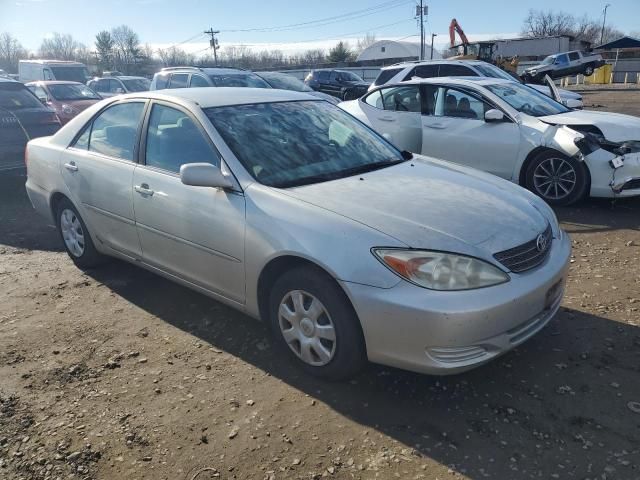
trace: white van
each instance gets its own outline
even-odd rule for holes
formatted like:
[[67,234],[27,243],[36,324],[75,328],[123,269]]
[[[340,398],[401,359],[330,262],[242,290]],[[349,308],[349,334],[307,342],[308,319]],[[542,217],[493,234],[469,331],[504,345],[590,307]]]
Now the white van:
[[33,81],[52,80],[74,81],[84,83],[91,78],[87,68],[83,63],[71,61],[45,60],[19,60],[19,81],[24,83]]

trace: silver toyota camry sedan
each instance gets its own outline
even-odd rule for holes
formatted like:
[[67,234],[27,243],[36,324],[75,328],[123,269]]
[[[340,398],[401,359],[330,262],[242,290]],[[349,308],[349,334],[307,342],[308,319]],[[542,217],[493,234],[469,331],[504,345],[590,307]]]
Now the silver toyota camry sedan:
[[55,135],[30,141],[26,154],[28,170],[27,191],[34,207],[56,225],[71,259],[81,268],[94,267],[108,255],[129,261],[203,293],[269,323],[283,352],[312,374],[334,379],[351,376],[368,361],[431,374],[455,373],[475,367],[515,347],[542,329],[558,310],[563,295],[571,244],[549,207],[539,198],[510,182],[468,168],[400,151],[379,135],[337,107],[303,93],[266,89],[197,88],[132,94],[104,100],[81,113]]

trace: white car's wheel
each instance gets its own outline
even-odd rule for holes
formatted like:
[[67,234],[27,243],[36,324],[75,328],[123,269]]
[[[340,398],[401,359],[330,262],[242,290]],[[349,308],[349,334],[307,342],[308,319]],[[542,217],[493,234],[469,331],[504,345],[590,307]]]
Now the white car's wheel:
[[549,204],[560,206],[572,204],[582,199],[586,194],[588,183],[588,172],[583,163],[555,151],[541,152],[529,165],[526,174],[526,180],[527,188],[541,197]]
[[358,372],[366,362],[366,356],[364,342],[358,319],[348,299],[332,278],[317,269],[309,268],[297,268],[284,274],[275,282],[270,295],[270,320],[272,329],[277,341],[296,363],[308,372],[319,377],[335,380],[347,378]]

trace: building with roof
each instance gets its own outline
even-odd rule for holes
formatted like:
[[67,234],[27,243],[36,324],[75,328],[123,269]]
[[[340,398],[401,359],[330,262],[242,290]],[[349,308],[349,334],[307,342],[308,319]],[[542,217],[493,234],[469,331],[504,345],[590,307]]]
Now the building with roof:
[[[389,40],[380,40],[365,48],[357,57],[357,61],[387,60],[391,59],[399,61],[404,60],[415,60],[419,59],[420,53],[420,42],[413,42]],[[425,44],[425,59],[431,59],[431,47]],[[433,59],[442,59],[441,53],[434,49],[433,55]]]

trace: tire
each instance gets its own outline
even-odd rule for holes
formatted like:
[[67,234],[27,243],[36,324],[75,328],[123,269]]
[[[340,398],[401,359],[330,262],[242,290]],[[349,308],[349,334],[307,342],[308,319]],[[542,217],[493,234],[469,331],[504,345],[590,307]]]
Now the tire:
[[56,209],[56,226],[66,250],[69,256],[78,267],[82,269],[95,267],[104,262],[104,257],[96,250],[86,225],[75,207],[69,200],[65,198],[60,201]]
[[594,72],[594,66],[590,64],[586,66],[583,73],[585,76],[589,76],[593,74]]
[[537,155],[529,164],[526,171],[526,187],[531,191],[542,198],[549,204],[555,206],[568,206],[581,200],[588,194],[589,174],[585,164],[554,150],[547,150]]
[[270,293],[269,304],[269,320],[275,338],[281,349],[301,368],[312,375],[329,380],[341,380],[351,377],[363,368],[367,361],[364,339],[356,313],[345,294],[331,277],[320,270],[308,267],[298,267],[284,274],[276,280]]

